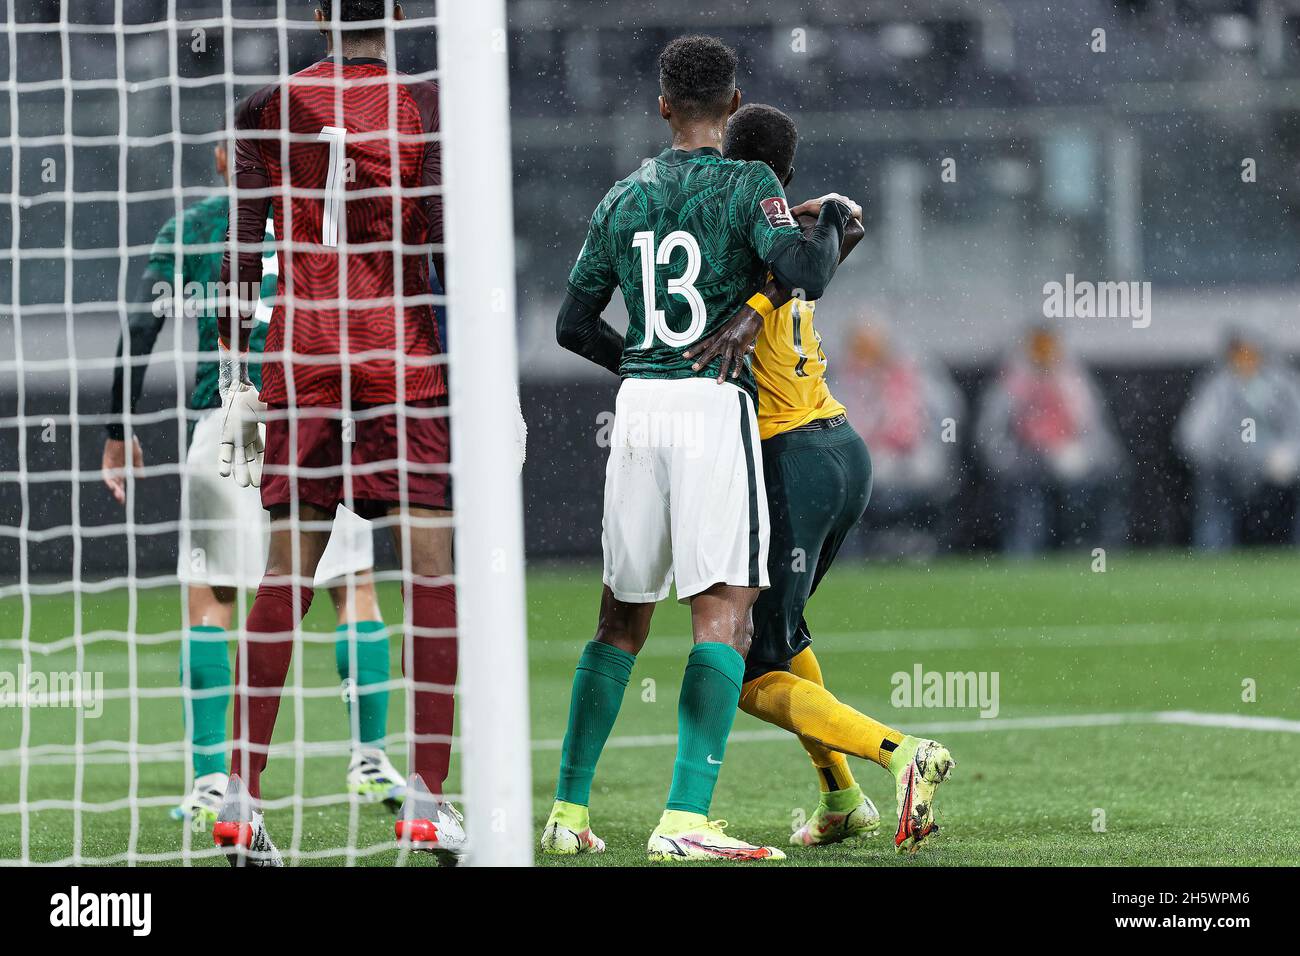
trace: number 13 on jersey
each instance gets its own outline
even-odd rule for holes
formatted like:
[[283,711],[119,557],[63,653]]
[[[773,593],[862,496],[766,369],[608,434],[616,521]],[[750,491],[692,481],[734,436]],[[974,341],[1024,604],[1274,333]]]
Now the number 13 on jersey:
[[[683,348],[695,342],[704,330],[707,320],[707,313],[704,301],[694,284],[700,273],[702,258],[699,246],[694,236],[681,229],[668,234],[656,248],[655,234],[651,231],[639,231],[633,235],[632,245],[640,254],[641,276],[643,291],[645,336],[640,348],[652,347],[656,339],[671,347]],[[668,265],[672,253],[680,247],[687,253],[686,270],[680,277],[667,279],[665,292],[685,298],[691,313],[691,322],[686,330],[677,332],[669,328],[664,311],[656,307],[655,265]]]

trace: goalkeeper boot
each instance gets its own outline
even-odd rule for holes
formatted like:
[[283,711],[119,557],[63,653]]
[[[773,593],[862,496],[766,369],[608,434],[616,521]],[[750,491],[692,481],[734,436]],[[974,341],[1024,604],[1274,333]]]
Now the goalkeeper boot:
[[556,800],[541,838],[541,849],[544,854],[565,856],[585,853],[604,853],[605,843],[591,831],[588,808],[577,804]]
[[804,824],[791,835],[790,844],[798,846],[810,846],[827,845],[874,835],[880,826],[880,816],[874,804],[855,786],[848,789],[822,794],[816,809]]
[[453,805],[430,792],[419,774],[415,773],[409,779],[401,816],[395,823],[396,840],[401,848],[434,854],[444,866],[457,864],[464,854],[466,845],[462,815]]
[[171,819],[179,821],[186,821],[193,831],[202,832],[215,822],[221,808],[227,786],[227,776],[219,771],[195,778],[192,790],[179,804],[170,811]]
[[280,854],[267,832],[262,813],[253,808],[251,798],[238,775],[231,775],[224,800],[213,828],[214,843],[225,852],[228,863],[233,867],[280,867],[284,865]]
[[922,841],[938,831],[938,826],[934,822],[934,803],[938,786],[948,778],[955,764],[948,750],[933,740],[906,736],[891,755],[891,769],[896,781],[896,792],[899,820],[895,838],[896,851],[915,853]]
[[367,802],[382,801],[394,814],[400,810],[407,782],[393,766],[383,750],[375,747],[363,747],[354,751],[349,766],[347,778],[348,790]]
[[665,810],[659,824],[650,836],[647,846],[647,853],[650,861],[667,862],[695,861],[702,860],[743,862],[781,860],[786,855],[776,847],[752,845],[724,833],[728,823],[722,820],[710,821],[705,815],[683,811]]

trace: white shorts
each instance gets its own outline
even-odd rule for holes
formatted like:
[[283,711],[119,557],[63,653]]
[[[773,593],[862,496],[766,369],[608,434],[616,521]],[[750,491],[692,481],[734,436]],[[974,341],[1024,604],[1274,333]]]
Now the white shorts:
[[[241,488],[232,479],[219,477],[217,467],[221,425],[221,409],[209,409],[196,422],[183,479],[184,491],[188,505],[188,519],[180,534],[177,575],[181,583],[221,587],[257,588],[265,572],[269,539],[269,516],[262,506],[258,488]],[[369,570],[374,564],[372,523],[340,505],[335,517],[330,539],[316,571],[314,586],[321,589],[343,583],[348,576]]]
[[698,378],[666,380],[633,378],[624,380],[618,394],[605,483],[603,528],[604,582],[621,602],[648,603],[665,599],[675,576],[678,601],[684,601],[716,584],[767,588],[769,525],[755,407],[747,393],[733,384]]

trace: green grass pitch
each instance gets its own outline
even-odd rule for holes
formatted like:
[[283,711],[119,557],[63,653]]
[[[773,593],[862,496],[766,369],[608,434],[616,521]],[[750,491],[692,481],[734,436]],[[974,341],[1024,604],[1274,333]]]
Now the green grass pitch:
[[[913,859],[892,852],[893,780],[875,765],[853,760],[858,780],[883,813],[882,833],[860,845],[791,851],[790,865],[1295,864],[1300,861],[1300,821],[1287,810],[1299,786],[1300,608],[1296,602],[1300,555],[1262,550],[1221,557],[1112,554],[1106,572],[1095,573],[1086,554],[1028,563],[966,558],[927,566],[862,566],[846,560],[834,570],[810,607],[809,619],[829,685],[843,700],[903,730],[926,730],[949,746],[959,766],[937,803],[942,832]],[[81,771],[52,745],[72,745],[78,732],[74,709],[27,708],[28,745],[44,749],[27,777],[29,855],[38,862],[66,859],[79,839],[82,859],[160,861],[185,849],[183,829],[166,815],[183,782],[182,763],[169,749],[181,736],[178,700],[164,694],[176,681],[178,644],[143,639],[134,651],[141,694],[108,700],[100,717],[80,722],[92,755]],[[282,703],[276,744],[308,743],[301,757],[275,756],[263,780],[271,832],[282,850],[298,848],[295,864],[428,864],[427,859],[401,859],[390,843],[392,817],[377,805],[352,806],[342,798],[346,756],[317,752],[348,736],[334,669],[329,601],[320,598],[306,625],[326,641],[308,644],[292,672],[311,693]],[[595,781],[592,824],[610,847],[605,856],[543,862],[554,865],[639,865],[671,778],[678,683],[689,644],[688,611],[672,602],[662,605]],[[535,825],[540,829],[552,797],[573,663],[592,630],[600,587],[598,568],[537,568],[528,577]],[[744,838],[781,844],[816,798],[816,781],[798,743],[740,714],[713,807]],[[890,675],[919,665],[927,671],[998,672],[998,717],[983,720],[976,709],[894,707]],[[24,710],[0,707],[0,860],[21,854],[18,748]],[[73,649],[33,655],[33,671],[102,671],[109,690],[127,687],[128,651],[123,641],[89,643],[79,667]],[[31,634],[38,643],[73,635],[77,613],[71,597],[32,596]],[[162,587],[139,590],[136,631],[147,636],[179,627],[178,591]],[[82,595],[80,632],[125,628],[131,608],[125,591]],[[145,758],[132,774],[126,755],[95,742],[129,739],[133,722]],[[0,601],[0,637],[21,635],[22,603]],[[195,865],[224,865],[205,836],[194,836],[189,848]],[[16,650],[0,649],[0,672],[17,673],[22,661]],[[401,617],[397,591],[387,586],[381,596],[389,620]],[[394,693],[389,732],[403,727],[403,695]],[[79,789],[87,808],[77,815],[68,805]],[[306,798],[297,813],[289,797],[297,791]],[[1256,700],[1242,700],[1246,684],[1253,681]],[[345,854],[351,831],[360,852]],[[389,748],[403,767],[400,742]]]

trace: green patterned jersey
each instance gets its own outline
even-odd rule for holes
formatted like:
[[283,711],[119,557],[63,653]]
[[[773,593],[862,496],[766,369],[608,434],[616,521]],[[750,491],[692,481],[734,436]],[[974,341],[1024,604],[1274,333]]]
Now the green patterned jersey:
[[[229,206],[226,195],[217,195],[188,206],[179,216],[168,221],[159,232],[152,246],[146,272],[155,282],[155,295],[178,286],[185,317],[196,319],[198,328],[198,350],[203,356],[197,363],[189,407],[196,409],[219,407],[221,403],[219,381],[217,307],[223,247],[227,239]],[[249,352],[262,352],[271,311],[269,303],[277,295],[277,260],[272,244],[273,238],[268,231],[261,288],[262,301],[257,308],[257,324],[250,335]],[[260,387],[261,364],[249,362],[249,372],[253,382]],[[177,244],[178,220],[180,224],[180,240]]]
[[[615,285],[621,289],[629,317],[620,367],[623,377],[667,379],[716,376],[716,362],[697,373],[680,353],[692,344],[716,331],[764,281],[768,263],[787,245],[798,242],[800,233],[790,215],[782,186],[766,163],[727,160],[711,147],[686,152],[669,148],[613,186],[593,213],[586,240],[567,283],[573,297],[603,306]],[[746,367],[743,386],[755,391],[752,374]]]

